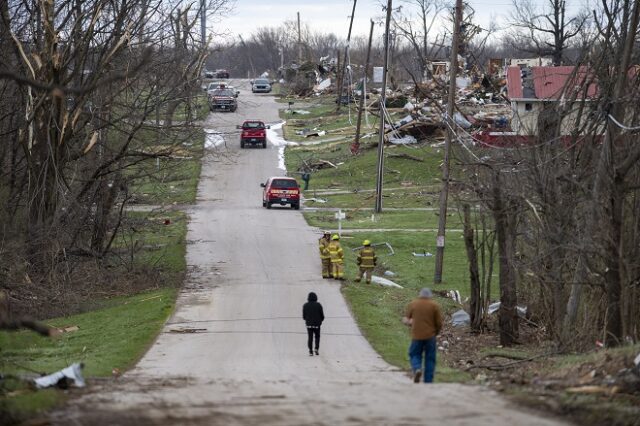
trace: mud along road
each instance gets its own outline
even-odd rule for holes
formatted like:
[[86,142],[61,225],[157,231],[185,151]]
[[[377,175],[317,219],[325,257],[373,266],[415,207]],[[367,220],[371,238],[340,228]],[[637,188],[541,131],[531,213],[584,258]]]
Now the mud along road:
[[[247,81],[233,81],[241,92],[237,113],[211,113],[206,124],[224,135],[209,135],[210,150],[219,154],[205,159],[196,204],[192,210],[188,236],[188,263],[193,270],[178,299],[176,311],[161,335],[135,368],[117,380],[94,385],[52,416],[53,424],[112,425],[431,425],[557,425],[562,423],[514,406],[495,393],[480,387],[452,384],[416,385],[403,373],[383,362],[361,335],[334,281],[321,280],[316,243],[319,235],[305,223],[300,212],[283,208],[263,209],[259,184],[269,176],[285,174],[278,166],[279,148],[270,142],[267,148],[240,149],[235,125],[250,117],[277,123],[279,107],[269,95],[252,95]],[[309,290],[317,293],[328,317],[323,326],[320,356],[309,357],[306,346],[306,333],[300,311]],[[175,333],[170,330],[195,331],[188,333]]]

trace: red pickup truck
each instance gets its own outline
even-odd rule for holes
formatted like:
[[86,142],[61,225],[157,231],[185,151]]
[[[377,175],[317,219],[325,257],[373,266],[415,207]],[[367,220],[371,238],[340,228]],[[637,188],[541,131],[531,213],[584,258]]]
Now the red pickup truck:
[[266,129],[270,129],[270,126],[259,120],[245,120],[242,125],[238,125],[236,129],[241,129],[240,145],[243,149],[247,144],[254,145],[259,145],[263,148],[267,147]]

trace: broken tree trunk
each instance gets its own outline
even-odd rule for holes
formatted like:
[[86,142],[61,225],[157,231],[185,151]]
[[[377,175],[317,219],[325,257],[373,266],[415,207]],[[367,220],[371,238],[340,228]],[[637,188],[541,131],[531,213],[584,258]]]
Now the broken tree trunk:
[[508,200],[503,199],[502,184],[499,171],[494,171],[493,194],[494,192],[493,212],[498,243],[499,265],[499,281],[501,305],[498,314],[500,342],[503,346],[511,346],[516,343],[519,336],[519,327],[517,311],[516,274],[512,260],[515,249],[515,224],[513,223],[514,207]]
[[463,205],[464,218],[464,240],[469,263],[470,283],[470,321],[471,329],[475,331],[480,331],[482,326],[482,310],[481,291],[479,277],[478,258],[475,244],[474,231],[473,227],[471,226],[470,207],[467,203]]

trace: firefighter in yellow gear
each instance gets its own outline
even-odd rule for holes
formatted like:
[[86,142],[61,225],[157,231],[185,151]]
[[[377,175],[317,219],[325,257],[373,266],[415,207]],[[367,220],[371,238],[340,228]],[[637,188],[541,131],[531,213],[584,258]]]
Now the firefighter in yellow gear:
[[375,254],[375,250],[371,246],[371,242],[368,240],[364,240],[363,244],[363,248],[359,252],[357,258],[357,262],[359,269],[357,276],[358,277],[354,280],[359,283],[363,276],[365,277],[367,284],[371,283],[372,276],[372,272],[377,263],[377,258]]
[[328,248],[330,243],[331,235],[329,231],[325,231],[322,237],[318,240],[320,256],[322,267],[322,278],[331,278],[332,276],[331,258],[330,253]]
[[340,237],[336,234],[334,234],[328,248],[330,255],[331,264],[332,268],[332,274],[334,279],[339,280],[344,280],[344,253],[339,241]]

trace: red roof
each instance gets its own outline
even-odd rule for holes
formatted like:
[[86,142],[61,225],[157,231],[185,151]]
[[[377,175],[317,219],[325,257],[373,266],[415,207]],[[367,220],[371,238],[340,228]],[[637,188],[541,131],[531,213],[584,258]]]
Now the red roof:
[[530,86],[532,82],[533,91],[531,95],[524,96],[523,80],[520,67],[509,67],[507,71],[507,84],[508,94],[511,99],[522,99],[557,100],[564,96],[572,96],[577,92],[577,98],[582,99],[584,91],[584,84],[589,84],[586,93],[587,98],[594,97],[598,91],[596,83],[591,81],[592,75],[586,67],[580,67],[576,70],[574,66],[560,66],[558,67],[531,67]]
[[515,66],[507,67],[507,89],[509,98],[514,99],[519,99],[523,98],[523,91],[521,75],[521,71],[519,67]]

